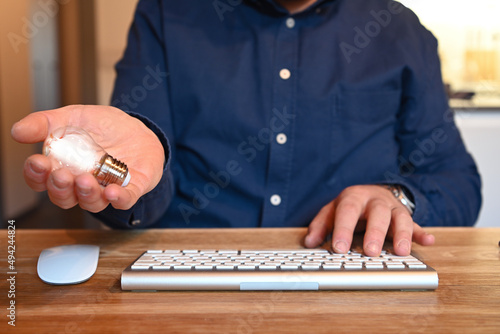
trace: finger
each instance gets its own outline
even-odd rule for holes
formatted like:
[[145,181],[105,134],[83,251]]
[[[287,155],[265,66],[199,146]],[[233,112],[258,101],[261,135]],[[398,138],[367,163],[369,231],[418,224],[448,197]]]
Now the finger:
[[104,196],[106,200],[110,202],[115,209],[124,210],[128,210],[136,203],[140,196],[139,191],[135,185],[130,184],[126,187],[122,187],[115,184],[111,184],[104,188]]
[[40,142],[45,140],[48,135],[49,127],[49,121],[45,113],[40,112],[30,114],[24,118],[13,125],[11,131],[11,135],[13,139],[20,143],[35,143]]
[[366,230],[363,242],[363,249],[366,255],[374,257],[380,255],[391,221],[391,208],[382,201],[380,200],[374,200],[369,202],[365,211],[365,217],[367,222],[366,226]]
[[49,159],[42,155],[37,154],[30,157],[25,161],[23,172],[24,177],[26,182],[29,187],[35,191],[41,192],[47,189],[46,185],[50,172],[51,168],[51,164]]
[[414,223],[412,218],[410,214],[406,208],[399,207],[392,210],[393,241],[393,245],[395,254],[401,256],[406,256],[410,254],[411,250],[411,246],[412,238],[414,227]]
[[90,174],[86,173],[78,176],[75,179],[75,183],[76,195],[78,199],[79,206],[83,209],[95,213],[101,211],[105,209],[109,203],[103,196],[103,189],[98,183],[94,176]]
[[304,241],[306,247],[311,248],[317,247],[322,244],[328,234],[332,231],[333,223],[334,205],[333,201],[328,204],[324,206],[311,222],[309,226],[307,234]]
[[77,198],[75,194],[74,187],[74,177],[68,169],[62,168],[50,173],[47,184],[47,188],[49,197],[52,202],[58,206],[64,209],[70,208],[74,206],[78,203]]
[[346,253],[350,249],[354,231],[363,211],[363,208],[359,201],[349,197],[345,198],[341,197],[340,198],[335,209],[335,215],[333,232],[332,243],[333,250],[338,253]]
[[435,243],[435,239],[434,235],[428,233],[420,226],[416,223],[413,223],[413,240],[417,243],[424,246],[429,246],[434,244]]

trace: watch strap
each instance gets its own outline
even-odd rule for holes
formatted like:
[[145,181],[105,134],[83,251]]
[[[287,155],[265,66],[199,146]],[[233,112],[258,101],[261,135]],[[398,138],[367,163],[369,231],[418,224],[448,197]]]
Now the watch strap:
[[403,187],[401,185],[395,184],[383,184],[380,186],[382,186],[391,191],[396,198],[397,199],[405,206],[412,216],[415,209],[415,205],[409,197],[405,192]]

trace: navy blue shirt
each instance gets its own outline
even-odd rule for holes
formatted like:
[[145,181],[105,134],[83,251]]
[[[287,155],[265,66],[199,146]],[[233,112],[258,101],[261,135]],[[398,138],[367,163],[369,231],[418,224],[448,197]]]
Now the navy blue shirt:
[[109,226],[122,228],[159,227],[289,227],[307,226],[322,207],[337,197],[342,190],[353,185],[391,183],[403,185],[412,196],[416,206],[413,219],[423,226],[472,225],[477,217],[481,202],[480,179],[473,160],[466,151],[448,105],[441,76],[436,40],[411,11],[396,2],[384,0],[341,0],[319,1],[303,12],[292,15],[273,1],[141,0],[138,5],[124,56],[116,66],[117,76],[112,104],[143,120],[159,137],[164,145],[168,159],[162,180],[153,191],[143,196],[131,210],[123,211],[108,208],[99,215]]

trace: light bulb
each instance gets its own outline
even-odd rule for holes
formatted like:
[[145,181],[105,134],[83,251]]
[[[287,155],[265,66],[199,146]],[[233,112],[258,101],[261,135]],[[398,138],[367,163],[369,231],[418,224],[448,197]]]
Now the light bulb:
[[46,156],[50,158],[53,169],[63,168],[68,168],[74,176],[87,172],[92,174],[102,186],[106,186],[111,183],[115,183],[124,187],[130,182],[130,174],[126,165],[108,154],[102,147],[98,145],[84,129],[76,127],[65,127],[57,129],[50,134],[45,141],[43,147],[43,151]]

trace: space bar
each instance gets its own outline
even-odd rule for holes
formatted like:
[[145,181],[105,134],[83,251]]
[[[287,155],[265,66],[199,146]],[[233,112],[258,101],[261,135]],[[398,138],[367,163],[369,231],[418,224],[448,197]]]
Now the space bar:
[[240,290],[318,290],[320,285],[316,282],[241,282],[240,285]]

